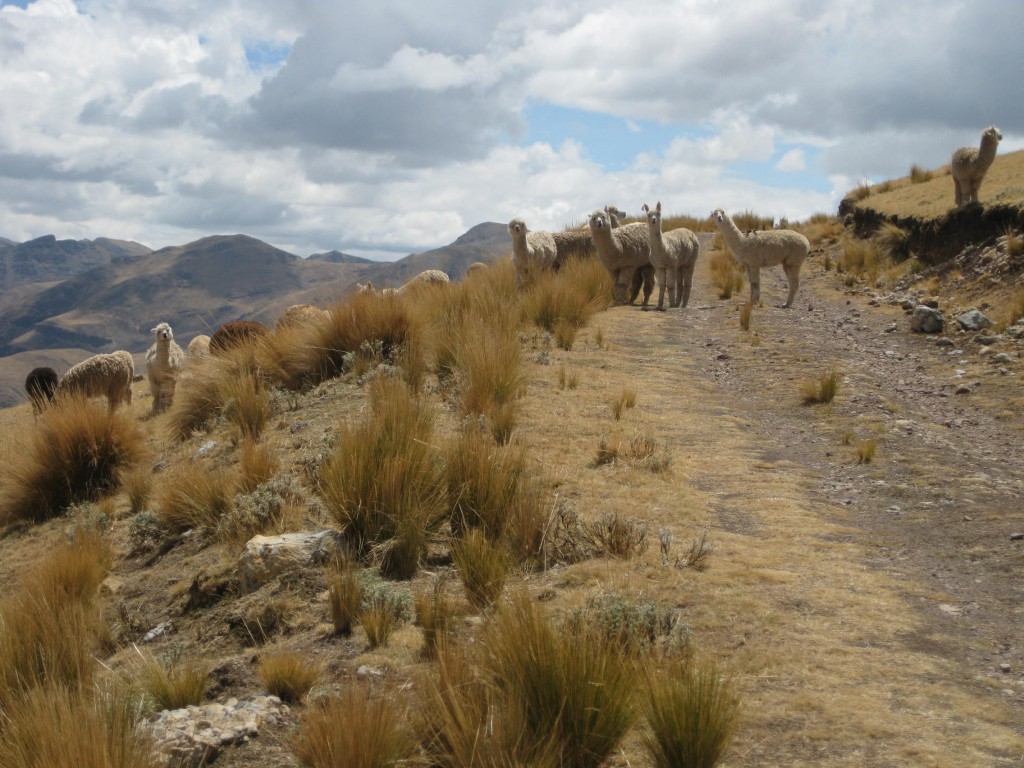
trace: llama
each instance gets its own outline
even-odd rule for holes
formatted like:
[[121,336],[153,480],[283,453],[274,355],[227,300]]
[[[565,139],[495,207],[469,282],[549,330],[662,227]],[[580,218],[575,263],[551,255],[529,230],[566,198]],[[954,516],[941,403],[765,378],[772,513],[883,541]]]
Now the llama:
[[781,264],[788,280],[789,291],[784,308],[790,307],[798,289],[800,269],[809,252],[809,243],[806,237],[792,230],[776,230],[741,233],[731,218],[722,209],[716,209],[712,215],[727,245],[738,261],[746,267],[751,289],[750,302],[755,305],[760,301],[760,268]]
[[25,389],[31,403],[34,416],[38,416],[53,398],[58,386],[59,378],[56,372],[51,367],[36,367],[30,371],[25,380]]
[[357,293],[374,294],[382,296],[392,296],[414,291],[425,286],[449,284],[450,279],[446,272],[435,269],[429,269],[423,271],[398,288],[387,287],[379,290],[375,288],[371,282],[356,284]]
[[525,222],[518,217],[508,223],[508,230],[513,240],[513,261],[515,268],[515,284],[518,289],[522,289],[534,274],[554,267],[557,251],[554,238],[550,232],[534,232],[528,230]]
[[106,397],[111,412],[122,403],[130,405],[132,401],[132,382],[134,378],[134,364],[131,354],[121,349],[112,353],[95,355],[71,367],[60,380],[55,394],[56,398],[75,396],[90,397]]
[[957,209],[972,203],[979,203],[978,194],[981,183],[995,158],[998,145],[1003,136],[994,125],[986,129],[982,134],[979,148],[965,147],[956,150],[952,156],[950,167],[955,189],[955,202]]
[[654,269],[650,261],[650,246],[647,226],[639,221],[612,229],[610,214],[602,209],[591,213],[588,222],[592,238],[601,261],[613,279],[615,304],[634,303],[642,283],[644,292],[643,305],[647,307],[654,283]]
[[[556,255],[552,268],[556,272],[572,258],[587,259],[597,257],[597,251],[588,228],[582,229],[569,229],[559,232],[552,233],[556,248]],[[603,210],[608,214],[611,228],[618,228],[620,218],[624,218],[627,214],[613,205],[606,205]]]
[[662,207],[659,201],[653,210],[644,204],[643,209],[647,217],[650,246],[650,257],[655,271],[659,292],[657,311],[664,311],[664,300],[667,286],[669,290],[670,307],[686,307],[691,293],[692,279],[700,247],[698,238],[690,229],[680,227],[663,234],[662,227]]
[[152,410],[154,414],[166,410],[172,403],[178,376],[185,365],[185,354],[178,344],[174,341],[172,328],[167,322],[161,322],[151,330],[155,337],[155,341],[146,352],[147,376],[152,397]]
[[288,307],[278,318],[275,324],[275,330],[281,331],[284,328],[293,327],[297,327],[311,324],[328,317],[329,313],[325,310],[309,304],[296,304]]

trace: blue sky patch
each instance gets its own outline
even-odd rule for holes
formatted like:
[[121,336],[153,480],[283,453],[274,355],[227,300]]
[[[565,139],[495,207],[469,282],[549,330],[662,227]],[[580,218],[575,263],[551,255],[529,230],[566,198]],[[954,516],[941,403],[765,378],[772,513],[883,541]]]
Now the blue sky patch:
[[244,46],[246,58],[250,69],[257,72],[277,69],[287,61],[292,48],[291,44],[265,40],[247,41]]
[[664,153],[672,141],[681,136],[696,138],[706,133],[676,124],[664,124],[653,121],[626,119],[604,114],[546,104],[531,104],[523,112],[528,127],[525,143],[545,142],[557,148],[568,139],[576,140],[583,146],[588,157],[610,172],[625,170],[630,167],[639,153]]

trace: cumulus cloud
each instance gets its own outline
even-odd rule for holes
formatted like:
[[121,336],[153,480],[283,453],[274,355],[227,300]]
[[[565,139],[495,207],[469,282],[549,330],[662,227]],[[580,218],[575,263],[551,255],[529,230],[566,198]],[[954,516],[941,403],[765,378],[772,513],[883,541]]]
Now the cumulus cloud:
[[[941,0],[927,4],[773,0],[640,0],[626,5],[608,0],[525,0],[514,5],[437,0],[393,0],[340,7],[311,0],[36,0],[0,8],[0,236],[18,240],[52,232],[61,237],[126,237],[157,247],[208,234],[244,232],[298,253],[335,249],[399,256],[448,242],[479,221],[525,216],[537,229],[577,222],[589,209],[612,201],[635,212],[641,203],[660,198],[672,212],[703,214],[716,205],[796,218],[830,208],[860,178],[884,178],[946,163],[953,147],[975,143],[982,127],[995,122],[1004,132],[1003,152],[1024,145],[1024,101],[1013,92],[1024,4]],[[574,114],[542,138],[531,137],[531,105],[548,105]],[[610,120],[625,128],[613,141],[600,133]]]

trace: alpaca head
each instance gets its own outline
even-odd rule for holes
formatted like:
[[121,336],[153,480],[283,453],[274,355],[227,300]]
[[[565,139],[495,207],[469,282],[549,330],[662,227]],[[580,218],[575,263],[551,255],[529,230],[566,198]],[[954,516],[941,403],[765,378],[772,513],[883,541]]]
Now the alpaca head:
[[597,210],[590,214],[589,219],[589,226],[594,230],[610,229],[609,214],[603,210]]
[[711,217],[718,222],[724,222],[726,215],[723,209],[716,209],[711,213]]
[[982,139],[989,142],[997,143],[1002,139],[1002,135],[996,126],[992,125],[983,132]]
[[647,204],[642,205],[642,209],[645,213],[649,225],[653,227],[661,228],[661,215],[662,209],[661,204],[659,201],[655,208],[651,209]]
[[508,223],[508,230],[513,237],[515,237],[524,234],[528,231],[526,224],[521,218],[516,218]]
[[362,294],[370,294],[375,293],[374,287],[370,281],[366,283],[356,283],[357,293]]
[[615,217],[619,219],[625,218],[627,216],[626,212],[619,209],[614,205],[608,205],[604,207],[604,211],[611,217]]
[[151,333],[153,333],[157,342],[168,342],[173,339],[173,333],[170,325],[166,322],[162,322],[152,329],[151,328]]

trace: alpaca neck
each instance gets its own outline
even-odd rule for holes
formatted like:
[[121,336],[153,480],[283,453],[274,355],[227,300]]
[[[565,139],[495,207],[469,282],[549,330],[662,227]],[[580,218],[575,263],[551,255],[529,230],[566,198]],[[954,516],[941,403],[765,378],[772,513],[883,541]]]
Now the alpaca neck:
[[725,240],[733,254],[738,256],[739,252],[743,250],[743,245],[744,239],[742,234],[736,226],[731,217],[725,215],[722,220],[718,222],[720,230]]
[[986,169],[992,164],[996,155],[998,144],[998,140],[994,137],[986,134],[983,135],[976,164],[979,168]]
[[166,340],[162,340],[158,341],[156,349],[156,361],[162,364],[167,364],[169,361],[169,355],[170,339]]
[[657,246],[659,249],[664,250],[663,232],[660,223],[656,226],[652,224],[649,227],[649,235],[650,245],[653,247]]

